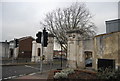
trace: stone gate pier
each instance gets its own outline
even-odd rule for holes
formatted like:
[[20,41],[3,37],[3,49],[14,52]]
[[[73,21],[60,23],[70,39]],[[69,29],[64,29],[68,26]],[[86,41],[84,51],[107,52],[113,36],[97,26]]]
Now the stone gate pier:
[[81,37],[80,32],[79,30],[71,30],[73,31],[69,31],[67,32],[68,40],[68,44],[67,57],[68,63],[67,61],[68,67],[73,68],[80,68],[78,67],[83,68],[85,67],[85,60],[83,52],[83,45]]

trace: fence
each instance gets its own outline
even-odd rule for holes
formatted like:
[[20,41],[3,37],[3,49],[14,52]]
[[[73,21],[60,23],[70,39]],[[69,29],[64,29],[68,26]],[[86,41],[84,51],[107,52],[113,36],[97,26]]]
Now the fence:
[[15,63],[26,63],[31,62],[31,58],[16,58],[18,59],[10,58],[5,58],[7,59],[2,59],[2,64]]
[[[11,58],[6,58],[8,59],[2,59],[2,63],[3,65],[8,64],[17,64],[21,63],[25,64],[23,63],[28,64],[26,63],[30,64],[28,63],[32,64],[31,63],[38,65],[41,63],[40,61],[35,63],[31,62],[31,58],[19,58],[15,59]],[[43,64],[44,65],[47,67],[49,67],[49,69],[53,67],[56,67],[56,69],[60,69],[61,67],[61,59],[53,59],[53,61],[48,61],[47,63],[44,59]],[[67,61],[66,60],[62,60],[62,67],[66,67],[66,63]]]

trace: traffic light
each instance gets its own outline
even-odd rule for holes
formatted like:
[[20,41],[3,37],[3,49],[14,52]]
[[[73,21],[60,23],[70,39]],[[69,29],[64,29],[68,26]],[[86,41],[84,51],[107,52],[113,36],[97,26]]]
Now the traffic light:
[[41,43],[41,38],[42,32],[39,32],[35,35],[37,36],[36,41],[37,43]]
[[48,38],[48,31],[47,33],[45,28],[44,27],[43,34],[43,46],[46,47],[47,47],[47,46],[48,42],[47,44]]
[[19,43],[18,39],[15,39],[15,47],[18,47],[18,43]]

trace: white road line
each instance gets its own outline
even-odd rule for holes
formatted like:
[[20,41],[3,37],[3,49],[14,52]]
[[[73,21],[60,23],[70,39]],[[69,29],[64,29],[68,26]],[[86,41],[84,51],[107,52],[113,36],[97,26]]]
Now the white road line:
[[25,65],[25,67],[27,67],[39,70],[39,68],[36,68],[31,66]]
[[18,76],[12,76],[12,78],[16,78]]
[[[3,78],[4,80],[9,79],[20,77],[27,75],[34,75],[41,72],[35,72],[37,73],[25,74],[20,75],[16,76],[13,76],[5,78]],[[27,67],[34,68],[35,70],[35,68],[31,66],[25,65]],[[42,74],[44,72],[51,71],[49,70],[45,70],[47,71],[43,71]],[[54,70],[56,69],[52,69],[50,70]],[[37,69],[38,69],[38,68],[37,67]]]
[[2,78],[5,79],[9,79],[7,78]]
[[24,75],[19,75],[20,77]]
[[30,73],[32,74],[28,74],[31,75],[35,75],[37,73]]
[[8,79],[11,79],[13,77],[8,77]]
[[13,76],[5,78],[3,78],[4,80],[9,79],[15,78],[26,75],[27,74],[22,74],[24,75]]
[[27,74],[23,74],[18,76],[20,76],[20,77],[25,75]]

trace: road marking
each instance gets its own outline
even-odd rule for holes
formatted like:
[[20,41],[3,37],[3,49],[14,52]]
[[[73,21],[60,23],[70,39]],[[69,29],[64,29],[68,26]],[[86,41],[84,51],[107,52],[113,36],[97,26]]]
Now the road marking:
[[32,74],[28,74],[31,75],[35,75],[37,73],[30,73]]
[[2,78],[5,79],[9,79],[7,78]]
[[24,75],[13,76],[1,79],[4,80],[11,79],[15,78],[26,75],[27,74],[22,74]]
[[13,76],[10,78],[16,78],[18,76]]
[[24,75],[19,75],[20,77]]
[[25,67],[27,67],[39,70],[39,68],[36,68],[31,66],[25,65]]

